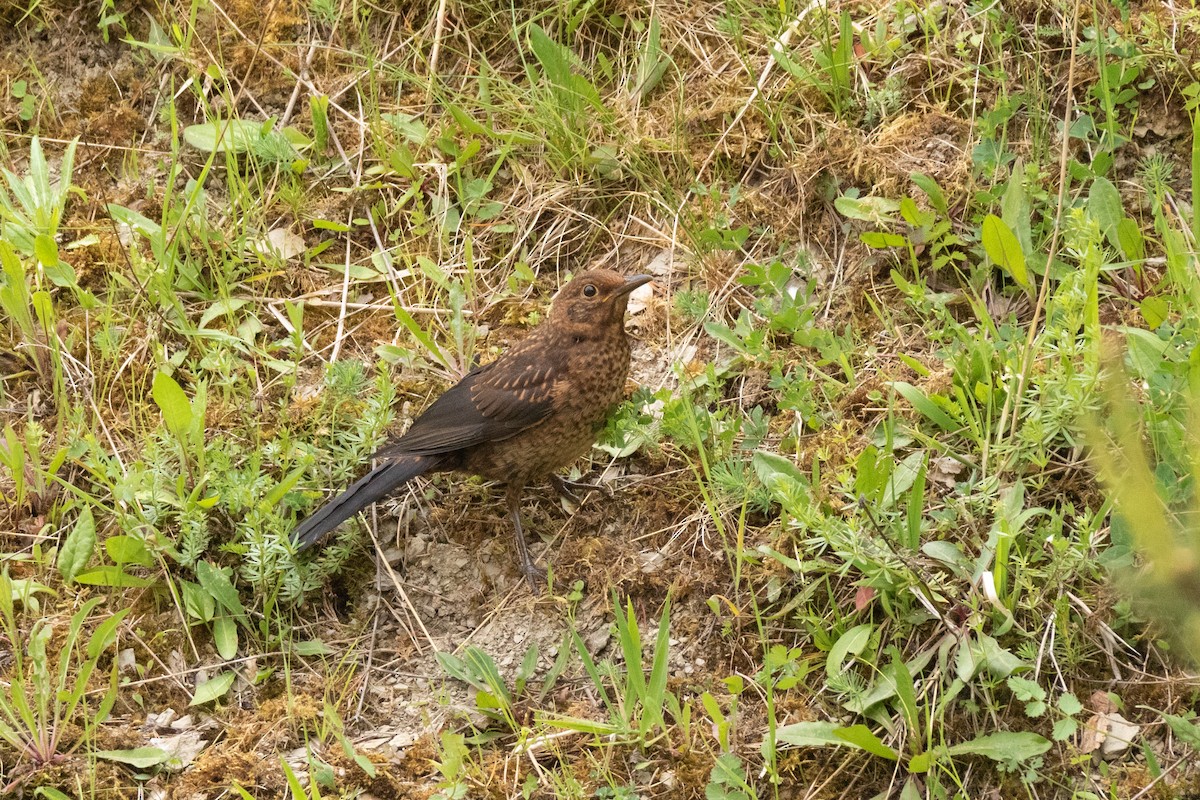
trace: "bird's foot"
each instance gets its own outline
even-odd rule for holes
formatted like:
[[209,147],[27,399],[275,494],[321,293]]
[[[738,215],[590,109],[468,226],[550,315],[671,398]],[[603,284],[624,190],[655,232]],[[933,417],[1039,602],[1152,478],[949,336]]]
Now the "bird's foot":
[[539,593],[541,589],[548,585],[547,572],[545,569],[539,567],[531,561],[531,562],[521,565],[521,571],[530,589],[535,595]]
[[550,475],[551,483],[558,493],[572,503],[576,505],[580,504],[583,496],[592,492],[600,492],[610,499],[615,495],[612,490],[607,484],[570,480],[557,475]]

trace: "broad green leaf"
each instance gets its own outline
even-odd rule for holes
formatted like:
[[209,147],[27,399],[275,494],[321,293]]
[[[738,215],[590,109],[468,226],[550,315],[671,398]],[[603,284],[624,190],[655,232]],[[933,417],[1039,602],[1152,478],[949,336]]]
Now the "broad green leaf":
[[1163,296],[1153,295],[1144,298],[1139,304],[1139,310],[1149,329],[1155,330],[1167,320],[1169,315],[1169,303]]
[[88,641],[87,654],[89,659],[96,659],[106,650],[116,642],[117,636],[117,629],[121,622],[130,611],[129,606],[119,610],[97,625]]
[[897,697],[902,713],[910,731],[919,731],[921,721],[917,704],[914,680],[898,649],[889,646],[891,657],[891,669],[895,682]]
[[231,583],[227,569],[214,568],[209,562],[201,560],[195,566],[196,577],[205,590],[209,592],[226,611],[236,615],[244,615],[245,611],[236,589]]
[[234,659],[237,655],[238,639],[237,625],[233,617],[224,614],[213,621],[213,636],[215,648],[220,656],[227,661]]
[[1052,729],[1052,740],[1062,742],[1072,738],[1078,732],[1078,723],[1073,717],[1064,717],[1056,722]]
[[333,651],[327,644],[319,640],[307,640],[292,644],[292,652],[300,656],[321,656],[331,654]]
[[782,726],[776,731],[776,741],[782,744],[795,747],[811,747],[846,746],[864,750],[891,760],[896,760],[898,756],[895,750],[885,745],[864,725],[844,727],[831,722],[821,722],[803,722]]
[[989,258],[1008,273],[1019,285],[1028,290],[1032,288],[1029,280],[1024,253],[1015,234],[999,217],[989,214],[984,220],[982,226],[982,243]]
[[152,555],[146,547],[144,542],[135,537],[127,535],[118,535],[107,538],[104,543],[106,551],[113,562],[117,564],[133,564],[144,567],[150,567],[154,565],[154,560]]
[[57,789],[49,786],[39,786],[34,791],[34,798],[39,797],[48,798],[48,800],[73,800],[75,799]]
[[898,222],[896,215],[899,209],[899,202],[889,198],[874,196],[855,198],[843,195],[836,198],[834,202],[836,210],[844,216],[850,219],[869,222],[879,225]]
[[152,397],[162,412],[166,426],[173,435],[181,439],[188,435],[194,423],[192,406],[183,390],[172,377],[160,371],[155,373],[152,384]]
[[903,236],[892,233],[880,231],[869,231],[860,234],[860,239],[864,244],[873,249],[880,249],[897,248],[906,246],[907,241]]
[[58,570],[64,581],[69,584],[73,582],[76,575],[84,569],[94,552],[96,541],[95,521],[90,507],[84,506],[72,530],[65,538],[58,554],[57,561]]
[[948,205],[944,194],[938,183],[932,178],[922,173],[916,172],[910,174],[910,180],[920,188],[927,196],[932,207],[944,216],[948,213]]
[[133,210],[114,204],[107,204],[107,211],[114,221],[140,233],[149,240],[162,234],[161,225]]
[[1117,223],[1116,234],[1117,239],[1116,244],[1126,260],[1133,262],[1140,262],[1144,260],[1145,256],[1144,240],[1138,222],[1128,217],[1124,217]]
[[319,218],[312,220],[313,227],[319,230],[328,230],[335,233],[345,233],[351,230],[350,226],[343,223]]
[[910,454],[893,469],[886,482],[883,495],[880,499],[880,506],[884,509],[891,509],[900,497],[911,488],[922,471],[926,455],[925,451],[919,450]]
[[1083,705],[1073,693],[1067,692],[1058,697],[1057,705],[1062,712],[1069,715],[1074,715],[1083,711]]
[[231,314],[249,302],[249,300],[242,298],[223,298],[212,304],[202,315],[198,325],[199,328],[204,328],[211,322],[218,317]]
[[869,622],[854,627],[842,634],[830,649],[826,662],[826,674],[830,677],[835,677],[843,672],[848,658],[860,654],[868,642],[875,626]]
[[1099,225],[1102,233],[1114,246],[1119,246],[1118,226],[1124,215],[1119,191],[1112,182],[1103,177],[1097,177],[1090,188],[1088,200],[1088,212]]
[[1160,713],[1161,717],[1166,721],[1178,740],[1189,746],[1194,750],[1200,752],[1200,725],[1184,717],[1172,714]]
[[1018,763],[1041,755],[1051,748],[1051,742],[1039,735],[1031,732],[1000,732],[982,736],[970,741],[949,747],[946,752],[950,755],[979,755],[1001,763]]
[[832,722],[813,721],[794,723],[779,727],[776,732],[776,741],[782,744],[798,747],[804,747],[843,746],[850,743],[834,734],[841,727]]
[[224,696],[232,686],[236,676],[233,671],[226,671],[198,685],[189,706],[201,705],[218,699]]
[[95,751],[91,754],[102,759],[127,764],[139,769],[145,769],[167,763],[172,758],[171,754],[158,747],[142,747],[137,749],[119,750],[107,750]]
[[36,235],[34,242],[34,254],[38,261],[46,267],[56,266],[59,262],[59,253],[58,246],[53,237],[45,233],[40,233]]
[[301,465],[290,472],[266,495],[263,501],[267,507],[271,507],[275,505],[289,492],[293,489],[308,470],[308,465]]
[[189,618],[206,623],[212,620],[216,611],[216,602],[210,593],[198,584],[191,581],[181,581],[180,584],[184,608]]
[[833,735],[851,745],[871,753],[893,761],[897,760],[898,756],[895,750],[885,745],[866,725],[859,724],[850,727],[835,729]]
[[263,138],[262,128],[264,123],[245,120],[234,119],[226,122],[213,122],[194,125],[186,127],[183,132],[183,138],[190,145],[204,152],[212,152],[219,149],[224,152],[235,154],[246,152]]
[[154,585],[155,581],[126,573],[119,566],[109,565],[91,569],[75,575],[75,581],[80,584],[132,588],[146,588]]
[[1031,209],[1023,184],[1024,165],[1022,159],[1018,157],[1011,170],[1011,176],[1001,200],[1001,219],[1014,233],[1026,258],[1030,257],[1033,253],[1031,225],[1030,221]]

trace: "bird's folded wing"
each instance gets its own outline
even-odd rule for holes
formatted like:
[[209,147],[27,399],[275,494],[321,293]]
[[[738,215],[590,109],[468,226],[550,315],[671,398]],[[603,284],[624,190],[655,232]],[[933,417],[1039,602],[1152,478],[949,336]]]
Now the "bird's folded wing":
[[540,422],[553,410],[556,391],[561,391],[560,382],[565,379],[566,361],[562,349],[535,346],[533,340],[525,340],[512,348],[495,361],[475,369],[442,395],[416,420],[406,434],[381,448],[374,456],[381,460],[407,455],[430,455],[446,453],[487,442],[506,439]]

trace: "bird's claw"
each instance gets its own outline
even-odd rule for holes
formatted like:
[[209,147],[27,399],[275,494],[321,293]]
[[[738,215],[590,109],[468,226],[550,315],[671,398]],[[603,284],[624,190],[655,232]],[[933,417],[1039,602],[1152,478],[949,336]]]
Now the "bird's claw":
[[614,492],[607,484],[596,482],[589,482],[570,480],[557,475],[551,475],[550,480],[556,491],[570,502],[576,505],[580,504],[583,495],[593,492],[600,492],[610,499],[614,498]]
[[540,589],[548,584],[547,571],[539,567],[531,561],[522,565],[521,568],[523,575],[532,592],[536,594]]

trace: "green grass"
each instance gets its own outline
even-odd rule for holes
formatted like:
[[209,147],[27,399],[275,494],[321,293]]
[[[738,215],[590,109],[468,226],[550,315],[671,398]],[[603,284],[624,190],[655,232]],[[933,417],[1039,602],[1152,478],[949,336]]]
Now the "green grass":
[[[300,797],[362,796],[634,798],[1185,796],[1200,777],[1195,726],[1197,427],[1200,398],[1199,89],[1186,56],[1200,36],[1200,15],[1189,9],[887,5],[826,8],[788,2],[416,4],[163,2],[138,14],[113,1],[84,12],[46,0],[0,11],[7,61],[0,79],[0,621],[11,658],[0,658],[0,790],[49,797],[135,797],[139,788]],[[490,359],[541,321],[555,289],[595,261],[657,275],[653,298],[633,315],[637,389],[607,424],[584,472],[614,488],[616,497],[555,506],[546,494],[523,508],[553,570],[550,591],[531,598],[509,565],[508,534],[494,495],[471,479],[443,476],[408,487],[311,557],[294,554],[288,531],[471,364]],[[199,756],[146,717],[210,715],[227,734],[198,727]],[[1130,744],[1093,761],[1087,730],[1119,717],[1138,726]],[[109,76],[92,82],[78,60],[83,42]]]

